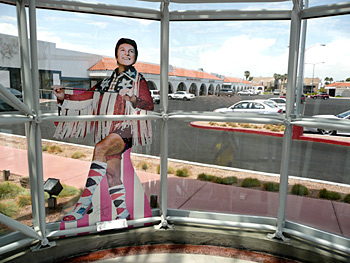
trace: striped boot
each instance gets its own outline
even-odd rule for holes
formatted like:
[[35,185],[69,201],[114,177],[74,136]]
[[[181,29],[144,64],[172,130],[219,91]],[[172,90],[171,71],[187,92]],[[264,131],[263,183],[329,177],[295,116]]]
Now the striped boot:
[[77,202],[75,206],[70,213],[63,217],[63,221],[75,221],[81,219],[86,214],[92,212],[93,207],[92,202],[92,198],[95,190],[105,175],[106,173],[107,165],[108,164],[104,162],[94,161],[91,164],[90,169],[86,183],[85,187],[81,196]]
[[125,197],[125,189],[123,184],[119,185],[109,188],[109,193],[113,204],[116,209],[117,214],[117,218],[115,219],[126,219],[129,217],[129,213],[126,206]]

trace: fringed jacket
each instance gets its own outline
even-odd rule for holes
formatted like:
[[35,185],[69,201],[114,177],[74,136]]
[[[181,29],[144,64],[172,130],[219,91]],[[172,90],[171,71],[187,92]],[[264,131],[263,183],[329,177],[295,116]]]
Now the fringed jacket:
[[[154,107],[152,98],[146,81],[142,75],[136,71],[135,67],[131,67],[118,75],[116,68],[110,77],[106,78],[89,90],[78,91],[76,90],[70,91],[66,88],[65,95],[65,99],[58,102],[61,115],[65,116],[86,115],[122,115],[147,114],[147,111],[152,111]],[[143,145],[149,145],[152,140],[151,122],[147,120],[125,120],[123,121],[79,121],[59,122],[56,129],[54,137],[58,138],[85,137],[86,134],[94,131],[95,139],[96,144],[116,129],[130,129],[131,131],[134,146]],[[124,100],[122,95],[136,96],[136,103]]]

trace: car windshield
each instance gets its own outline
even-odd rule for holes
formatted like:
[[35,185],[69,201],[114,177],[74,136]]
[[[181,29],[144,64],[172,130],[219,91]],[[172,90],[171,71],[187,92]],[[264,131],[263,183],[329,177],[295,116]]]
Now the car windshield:
[[277,103],[285,103],[285,101],[281,99],[270,99],[276,102]]
[[350,110],[345,112],[344,112],[337,115],[336,116],[340,118],[345,118],[350,115]]

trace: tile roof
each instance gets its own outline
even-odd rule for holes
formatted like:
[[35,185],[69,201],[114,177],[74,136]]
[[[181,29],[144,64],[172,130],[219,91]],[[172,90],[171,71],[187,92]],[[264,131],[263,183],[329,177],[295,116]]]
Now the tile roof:
[[329,84],[324,87],[350,87],[350,82],[336,82]]
[[[221,80],[221,79],[211,74],[201,71],[191,70],[174,67],[172,67],[172,71],[168,73],[171,76],[175,76],[206,79],[217,80]],[[115,58],[110,58],[104,57],[89,69],[89,71],[95,71],[114,70],[117,66]],[[136,62],[135,67],[140,73],[149,74],[155,74],[160,75],[160,65],[156,64],[147,63],[141,62]]]
[[225,83],[241,83],[252,84],[251,82],[244,79],[229,77],[225,77],[224,82]]

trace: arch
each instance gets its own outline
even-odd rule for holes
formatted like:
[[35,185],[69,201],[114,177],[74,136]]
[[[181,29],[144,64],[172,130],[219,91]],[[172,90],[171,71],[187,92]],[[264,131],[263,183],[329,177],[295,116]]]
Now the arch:
[[182,82],[180,83],[179,84],[176,91],[187,91],[187,89],[186,85]]
[[147,81],[147,83],[150,91],[151,90],[157,90],[156,84],[152,81]]
[[174,87],[173,86],[171,82],[169,82],[168,85],[168,94],[175,93]]
[[215,95],[219,94],[220,87],[219,83],[216,87],[215,91]]
[[189,89],[189,93],[191,93],[195,95],[196,97],[197,95],[197,87],[196,83],[192,83]]
[[199,96],[204,96],[208,95],[207,88],[205,84],[203,82],[200,87]]
[[215,94],[214,85],[212,84],[211,83],[208,89],[208,95],[214,95]]

